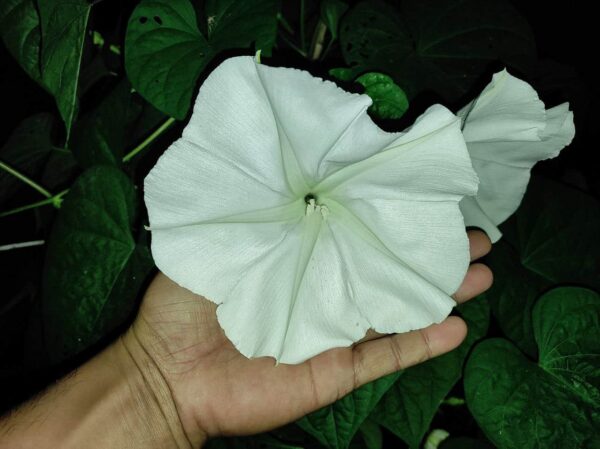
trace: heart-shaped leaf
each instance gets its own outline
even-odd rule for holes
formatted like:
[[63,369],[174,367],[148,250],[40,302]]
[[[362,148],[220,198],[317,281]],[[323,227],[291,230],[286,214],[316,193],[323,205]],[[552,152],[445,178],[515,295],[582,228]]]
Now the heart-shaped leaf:
[[[39,113],[26,119],[20,123],[0,150],[0,160],[22,173],[30,177],[35,178],[39,175],[53,148],[51,137],[53,122],[51,114]],[[0,169],[0,204],[10,198],[23,183],[12,175]]]
[[575,283],[596,288],[600,287],[600,263],[598,257],[600,253],[600,203],[593,198],[573,188],[539,177],[533,177],[523,201],[515,215],[501,227],[505,237],[493,249],[487,261],[495,276],[494,285],[485,295],[490,301],[493,313],[497,319],[502,330],[519,348],[531,356],[537,355],[531,319],[531,313],[535,300],[551,285],[564,282]]
[[418,449],[423,438],[429,429],[432,420],[443,400],[461,377],[463,364],[469,350],[474,343],[486,334],[489,321],[489,305],[483,296],[461,305],[458,309],[468,324],[468,335],[464,342],[455,350],[416,366],[406,369],[401,376],[387,392],[377,406],[372,416],[377,421],[402,439],[412,448]]
[[132,232],[136,217],[137,196],[131,181],[119,170],[105,166],[97,166],[83,173],[74,184],[64,202],[55,223],[50,237],[45,264],[43,291],[44,323],[47,350],[51,359],[58,361],[77,353],[95,342],[123,322],[132,310],[140,287],[153,264],[147,246],[137,243]]
[[364,1],[358,4],[345,15],[340,26],[340,41],[344,58],[347,64],[351,66],[355,75],[369,71],[379,71],[392,76],[410,98],[425,90],[433,90],[449,101],[456,100],[468,92],[485,70],[489,62],[499,60],[526,73],[532,65],[535,53],[534,37],[526,21],[506,0],[437,0],[433,1],[405,0],[397,8],[381,1]]
[[392,78],[386,75],[375,72],[370,72],[357,77],[356,82],[360,83],[365,89],[365,93],[374,101],[370,108],[371,112],[380,118],[385,119],[399,119],[405,113],[409,106],[407,97],[403,90],[395,84]]
[[0,33],[9,51],[30,77],[40,84],[53,95],[66,127],[68,137],[78,109],[78,88],[81,60],[91,3],[85,0],[22,0],[8,0],[0,2]]
[[352,439],[364,421],[375,407],[385,392],[394,384],[400,373],[393,373],[361,387],[332,404],[312,413],[297,421],[298,425],[317,439],[321,444],[330,449],[344,449],[348,448]]
[[534,336],[539,348],[539,361],[535,363],[526,358],[514,345],[504,339],[492,339],[484,341],[475,348],[466,365],[464,384],[468,407],[490,440],[501,449],[516,448],[598,448],[597,430],[600,426],[600,295],[590,290],[572,287],[563,287],[552,290],[540,298],[533,311]]
[[117,167],[121,166],[124,151],[131,127],[141,109],[140,105],[135,102],[129,83],[125,80],[121,80],[96,108],[80,119],[74,127],[70,146],[79,164],[85,168],[95,165],[112,165]]
[[334,40],[338,38],[338,28],[340,20],[344,13],[348,10],[349,6],[348,4],[341,0],[322,0],[320,7],[320,15],[321,19],[327,26]]
[[24,70],[32,79],[41,84],[40,59],[40,37],[39,14],[36,5],[35,0],[3,0],[0,4],[0,34],[8,50],[21,66]]
[[196,12],[189,0],[142,0],[130,18],[125,42],[125,63],[128,76],[135,89],[159,110],[178,119],[184,119],[187,115],[200,73],[217,53],[225,49],[249,47],[252,43],[265,54],[269,54],[275,40],[279,0],[253,0],[241,2],[230,0],[213,0],[206,2],[205,11],[207,36],[203,35],[198,27]]
[[78,109],[78,86],[81,61],[91,3],[86,0],[37,0],[39,12],[41,29],[41,41],[40,64],[42,80],[47,89],[53,94],[67,130],[67,141]]

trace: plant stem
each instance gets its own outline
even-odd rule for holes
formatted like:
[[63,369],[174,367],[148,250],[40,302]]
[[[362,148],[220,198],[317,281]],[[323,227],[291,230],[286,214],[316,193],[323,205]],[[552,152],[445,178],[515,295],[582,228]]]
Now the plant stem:
[[327,56],[331,49],[333,44],[335,41],[335,39],[331,38],[328,43],[326,47],[321,56],[320,60],[323,61]]
[[46,242],[43,240],[35,240],[37,241],[32,241],[15,243],[4,245],[0,245],[0,251],[6,251],[16,249],[26,248],[36,246],[40,246],[44,244]]
[[300,5],[300,28],[301,48],[305,55],[306,54],[306,50],[305,29],[305,0],[301,0]]
[[290,35],[294,35],[295,33],[293,29],[289,23],[281,13],[277,13],[277,18],[281,24],[285,31],[287,31]]
[[461,406],[465,404],[465,399],[456,397],[448,397],[442,401],[442,404],[452,406]]
[[170,117],[158,128],[131,151],[122,158],[123,162],[127,162],[144,149],[151,143],[161,134],[175,122],[174,118]]
[[52,204],[56,208],[60,208],[62,201],[62,197],[67,194],[69,190],[67,189],[59,193],[44,200],[22,206],[0,213],[0,218],[15,214],[24,211],[47,205]]
[[327,28],[326,24],[321,20],[319,20],[315,29],[313,37],[311,44],[311,48],[309,54],[309,58],[312,62],[318,60],[322,53],[323,49],[323,44],[325,39]]
[[[62,197],[67,194],[69,190],[67,189],[55,195],[52,194],[24,175],[18,172],[0,161],[0,167],[29,185],[44,195],[47,199],[22,206],[0,213],[0,218],[4,217],[35,208],[51,204],[56,208],[60,208],[62,201]],[[175,122],[175,118],[168,118],[167,120],[123,158],[123,162],[127,162],[144,149],[151,143],[161,134]],[[57,150],[64,150],[59,148],[54,148]]]
[[0,161],[0,167],[6,171],[31,187],[46,197],[51,199],[52,194],[45,189],[34,181],[25,175],[16,170],[4,163],[4,162]]
[[297,46],[290,40],[287,38],[282,34],[280,35],[283,41],[291,48],[297,52],[302,56],[306,58],[307,57],[307,53]]

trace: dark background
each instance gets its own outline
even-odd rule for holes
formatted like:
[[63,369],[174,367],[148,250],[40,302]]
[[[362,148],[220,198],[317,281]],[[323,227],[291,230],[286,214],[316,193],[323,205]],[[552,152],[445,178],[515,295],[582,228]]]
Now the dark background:
[[[600,119],[598,111],[599,101],[597,75],[594,67],[597,56],[596,42],[593,37],[597,34],[597,19],[590,2],[547,3],[542,7],[538,2],[512,1],[513,5],[527,18],[535,34],[540,62],[534,76],[528,80],[538,91],[548,107],[568,100],[575,114],[576,134],[574,142],[555,160],[545,162],[536,167],[536,172],[570,184],[595,196],[600,196],[600,181],[597,159]],[[35,340],[36,292],[44,256],[43,246],[29,249],[0,253],[0,413],[23,400],[75,366],[94,352],[96,348],[63,366],[51,368],[35,366],[30,360],[37,358],[31,342]],[[0,97],[3,101],[4,109],[0,123],[0,146],[4,143],[12,131],[24,118],[41,111],[56,113],[53,99],[28,78],[0,43]],[[50,207],[8,218],[0,218],[0,245],[14,242],[44,239],[54,212]],[[115,29],[112,9],[122,9],[122,2],[106,0],[95,7],[100,10],[94,16],[96,28]],[[326,73],[326,67],[311,66],[291,52],[283,53],[271,63],[305,67],[314,72]],[[37,200],[36,193],[25,187],[0,210]],[[444,416],[446,428],[470,425],[460,420],[471,419],[458,412],[455,416]],[[327,64],[331,67],[344,65],[341,56],[337,50]],[[168,142],[178,131],[177,126],[162,138]],[[419,100],[413,104],[413,116],[419,115]],[[128,8],[132,9],[136,2],[128,1]],[[489,77],[482,81],[480,88],[486,84]],[[119,27],[123,33],[126,20]]]

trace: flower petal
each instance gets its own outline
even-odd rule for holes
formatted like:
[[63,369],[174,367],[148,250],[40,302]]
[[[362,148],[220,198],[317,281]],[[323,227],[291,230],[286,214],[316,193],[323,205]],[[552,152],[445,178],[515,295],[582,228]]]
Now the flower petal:
[[[293,250],[293,240],[289,237],[298,234],[297,222],[249,223],[211,223],[152,230],[152,253],[157,267],[170,278],[183,287],[218,304],[231,298],[236,285],[244,279],[247,284],[254,282],[258,291],[266,280],[264,277],[248,277],[244,274],[254,266],[263,266],[263,261],[279,248],[283,246],[289,251]],[[260,307],[264,299],[256,292],[246,292],[241,297],[253,307]],[[292,272],[280,281],[291,283]]]
[[[382,242],[367,236],[368,231],[360,230],[364,226],[354,221],[337,217],[329,220],[332,231],[348,271],[352,275],[347,278],[350,295],[364,317],[368,320],[370,327],[378,332],[387,333],[404,332],[422,328],[445,319],[456,304],[450,297],[448,291],[444,291],[404,262],[405,254],[395,254],[393,249]],[[465,263],[463,255],[468,245],[466,238],[456,241],[440,241],[436,249],[431,250],[418,250],[416,257],[410,258],[413,263],[429,254],[435,254],[432,264],[436,266],[446,263],[448,268],[456,275],[468,262],[468,254]],[[451,250],[459,250],[448,259],[444,259],[436,250],[441,249],[444,256],[451,254]],[[449,268],[453,260],[459,261],[459,268]],[[412,242],[407,238],[403,243],[407,250]],[[448,245],[448,249],[443,249],[444,245]],[[412,234],[416,241],[417,236]],[[459,216],[458,221],[463,222]]]
[[[321,227],[308,258],[304,260],[299,249],[301,236],[289,236],[286,242],[267,254],[259,263],[248,267],[227,301],[218,307],[217,312],[219,321],[226,334],[240,352],[248,357],[273,356],[281,363],[300,363],[328,349],[348,346],[364,336],[369,326],[367,321],[362,317],[347,289],[348,279],[353,276],[347,270],[339,254],[330,227],[324,222]],[[301,272],[301,279],[295,292],[294,281],[289,274]]]
[[430,202],[409,201],[401,199],[350,199],[342,205],[329,199],[326,204],[336,218],[343,217],[343,224],[355,231],[357,235],[385,253],[389,259],[394,259],[407,270],[431,284],[448,296],[456,292],[463,280],[469,264],[469,247],[463,218],[456,201],[440,201]]
[[[327,166],[326,160],[328,153],[338,147],[339,140],[345,138],[347,133],[351,133],[355,126],[369,133],[377,141],[388,136],[368,119],[367,110],[373,101],[366,95],[352,94],[341,89],[332,82],[311,76],[308,72],[296,69],[271,67],[257,63],[256,69],[278,125],[282,146],[288,145],[295,156],[300,169],[309,187],[315,184],[334,168]],[[355,146],[354,149],[363,149]]]
[[[145,201],[148,211],[151,228],[154,230],[217,221],[240,221],[239,217],[254,211],[277,210],[294,203],[294,199],[272,188],[252,170],[237,163],[223,152],[211,151],[192,143],[185,138],[181,138],[170,146],[147,176],[145,180]],[[284,219],[289,215],[282,213],[280,218],[264,215],[264,221]]]
[[[460,110],[457,114],[465,122],[463,132],[466,141],[470,143],[480,142],[533,141],[540,141],[539,133],[545,128],[546,118],[544,105],[533,88],[525,82],[511,75],[504,70],[493,75],[492,80],[475,100]],[[469,151],[474,158],[482,153],[492,157],[504,157],[495,152],[487,150],[483,147],[470,147]]]
[[573,115],[566,103],[545,111],[534,89],[528,84],[503,71],[494,75],[493,80],[476,100],[457,113],[465,120],[463,131],[474,168],[480,179],[480,186],[475,200],[477,207],[466,197],[460,205],[467,225],[480,227],[487,232],[493,243],[502,236],[496,226],[506,220],[519,206],[529,181],[531,168],[539,161],[557,156],[561,149],[570,143],[574,135]]
[[478,180],[473,170],[460,127],[460,120],[446,108],[440,105],[431,106],[405,133],[399,133],[394,141],[381,151],[359,161],[351,162],[315,187],[317,193],[336,199],[343,203],[347,198],[402,199],[420,201],[444,201],[453,200],[457,202],[465,195],[472,195],[476,193]]

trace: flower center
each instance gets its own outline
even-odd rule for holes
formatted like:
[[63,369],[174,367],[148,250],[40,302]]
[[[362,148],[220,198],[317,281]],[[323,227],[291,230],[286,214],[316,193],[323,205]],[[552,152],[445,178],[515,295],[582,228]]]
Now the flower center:
[[313,193],[308,193],[304,198],[304,202],[305,200],[306,204],[310,204],[310,201],[313,200],[316,202],[317,198]]
[[306,208],[306,214],[307,216],[317,212],[321,214],[323,219],[326,219],[329,213],[328,209],[325,205],[321,204],[317,204],[317,198],[315,194],[309,193],[303,198],[307,205]]

